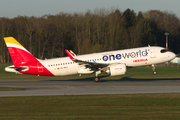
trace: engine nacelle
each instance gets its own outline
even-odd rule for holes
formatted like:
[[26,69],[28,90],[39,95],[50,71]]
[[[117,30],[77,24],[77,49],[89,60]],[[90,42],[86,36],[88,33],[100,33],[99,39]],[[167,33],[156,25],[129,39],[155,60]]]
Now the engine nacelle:
[[117,65],[113,65],[109,66],[109,70],[105,71],[109,74],[111,75],[109,76],[114,76],[127,74],[126,73],[126,65],[124,64],[115,64]]

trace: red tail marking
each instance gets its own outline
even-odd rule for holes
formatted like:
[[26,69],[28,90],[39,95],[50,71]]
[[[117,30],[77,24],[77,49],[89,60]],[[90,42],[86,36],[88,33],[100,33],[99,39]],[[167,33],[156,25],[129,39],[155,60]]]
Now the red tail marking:
[[15,67],[17,67],[17,65],[31,62],[37,62],[37,60],[33,55],[28,52],[18,48],[12,47],[8,47],[9,52]]

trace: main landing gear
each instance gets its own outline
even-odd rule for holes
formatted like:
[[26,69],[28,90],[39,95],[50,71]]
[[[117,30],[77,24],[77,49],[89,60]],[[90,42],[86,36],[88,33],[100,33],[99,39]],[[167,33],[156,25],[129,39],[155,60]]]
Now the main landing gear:
[[155,71],[155,67],[156,66],[152,65],[153,73],[155,75],[158,73]]
[[94,81],[97,82],[101,81],[100,80],[100,78],[99,77],[95,77]]
[[94,78],[95,82],[99,82],[100,80],[101,79],[97,76],[102,72],[100,71],[96,71],[95,74],[95,80]]

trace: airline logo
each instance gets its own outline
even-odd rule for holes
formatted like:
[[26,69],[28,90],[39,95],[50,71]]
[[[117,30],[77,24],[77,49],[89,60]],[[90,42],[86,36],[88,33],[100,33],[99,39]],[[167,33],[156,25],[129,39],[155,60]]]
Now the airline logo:
[[[18,68],[18,72],[26,74],[39,75],[55,76],[51,73],[51,72],[40,63],[32,54],[28,51],[17,41],[12,37],[5,37],[4,39],[8,49],[13,62],[15,67]],[[25,68],[27,69],[24,69]]]
[[139,62],[148,61],[148,59],[140,59],[136,60],[133,60],[133,62]]
[[122,68],[115,68],[115,70],[122,70]]
[[5,37],[4,39],[10,54],[12,59],[15,66],[19,64],[23,64],[25,63],[37,61],[37,59],[30,53],[17,41],[12,37]]
[[110,60],[108,61],[115,60],[126,59],[130,58],[134,58],[143,56],[144,57],[148,55],[148,53],[149,49],[144,49],[146,50],[139,50],[135,52],[133,52],[125,53],[117,54],[113,55],[115,54],[105,55],[102,57],[103,61],[107,61]]

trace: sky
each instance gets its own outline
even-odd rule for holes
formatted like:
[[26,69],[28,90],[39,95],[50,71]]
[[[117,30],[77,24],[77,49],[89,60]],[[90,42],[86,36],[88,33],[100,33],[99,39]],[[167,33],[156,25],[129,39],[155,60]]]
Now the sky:
[[65,13],[71,13],[69,14],[78,13],[86,13],[88,9],[89,10],[93,13],[95,9],[109,9],[116,8],[120,10],[122,12],[126,10],[128,8],[132,10],[136,13],[140,11],[142,12],[146,12],[150,10],[154,10],[167,11],[167,12],[176,14],[177,17],[180,18],[180,0],[0,0],[0,17],[15,18],[13,17],[22,16],[27,16],[32,17],[30,16],[40,17],[44,15],[55,15],[62,12]]

